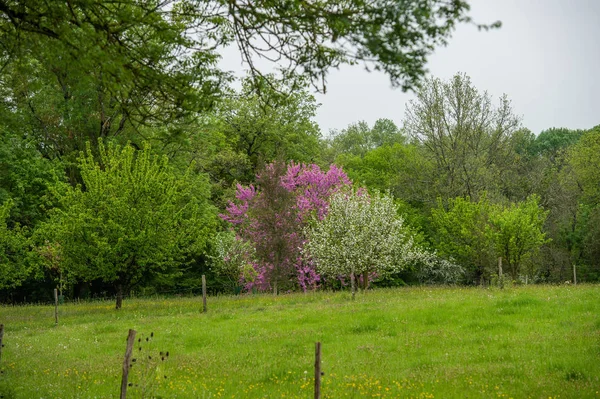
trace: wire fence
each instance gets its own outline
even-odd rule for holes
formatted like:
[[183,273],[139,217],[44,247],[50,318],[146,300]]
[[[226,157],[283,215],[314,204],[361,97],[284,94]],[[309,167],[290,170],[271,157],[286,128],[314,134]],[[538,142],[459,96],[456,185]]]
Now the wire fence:
[[[137,289],[122,295],[122,300],[139,299],[173,298],[178,297],[200,297],[203,295],[201,286],[197,287],[184,287],[164,289],[146,288]],[[59,304],[65,304],[90,303],[99,302],[116,301],[117,294],[106,290],[79,296],[75,295],[59,295]],[[240,287],[236,287],[234,284],[222,283],[211,283],[206,286],[207,295],[212,297],[241,295],[245,292]],[[27,301],[26,298],[22,301],[14,301],[3,303],[0,302],[0,306],[39,306],[55,305],[54,292],[54,287],[48,291],[47,299],[43,300]]]

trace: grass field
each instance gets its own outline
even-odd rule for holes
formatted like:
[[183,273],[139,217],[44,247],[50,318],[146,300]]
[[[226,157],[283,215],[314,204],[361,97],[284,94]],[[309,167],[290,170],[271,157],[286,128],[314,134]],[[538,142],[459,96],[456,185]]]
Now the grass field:
[[5,324],[4,346],[0,363],[0,396],[7,398],[113,398],[118,396],[128,328],[137,330],[143,341],[135,347],[136,361],[131,370],[129,397],[204,398],[311,398],[313,386],[314,342],[321,341],[323,346],[323,398],[600,398],[600,286],[539,286],[517,287],[504,290],[472,288],[407,288],[369,291],[352,302],[348,293],[317,293],[274,296],[269,295],[209,298],[209,313],[201,314],[201,298],[126,300],[122,311],[115,311],[112,301],[60,306],[59,326],[54,326],[53,306],[0,307],[0,322]]

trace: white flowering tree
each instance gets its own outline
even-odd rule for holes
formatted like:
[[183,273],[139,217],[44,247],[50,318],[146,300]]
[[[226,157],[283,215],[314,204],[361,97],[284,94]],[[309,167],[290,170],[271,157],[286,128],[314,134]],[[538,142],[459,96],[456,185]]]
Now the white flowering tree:
[[375,272],[379,276],[404,270],[408,265],[420,262],[430,262],[432,254],[418,248],[408,228],[398,213],[391,197],[377,193],[369,196],[364,191],[338,192],[332,196],[327,216],[322,221],[317,221],[305,231],[307,242],[302,253],[314,261],[318,272],[326,276],[350,276],[353,298],[355,293],[355,276],[362,274],[366,286],[369,273]]

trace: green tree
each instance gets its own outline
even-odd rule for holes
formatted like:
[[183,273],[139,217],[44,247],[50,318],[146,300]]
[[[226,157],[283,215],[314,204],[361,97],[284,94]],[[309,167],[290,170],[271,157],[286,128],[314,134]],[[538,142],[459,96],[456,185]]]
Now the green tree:
[[533,260],[543,244],[547,242],[543,228],[548,213],[539,206],[539,197],[533,195],[524,201],[507,205],[490,203],[485,195],[476,202],[460,197],[448,200],[448,209],[440,199],[438,208],[432,210],[432,223],[436,232],[436,247],[442,256],[451,257],[467,269],[468,282],[477,283],[490,278],[495,272],[495,262],[498,257],[502,257],[505,268],[510,274],[513,280],[517,280],[523,270],[523,264],[528,266],[527,274],[533,277],[535,264]]
[[341,131],[333,131],[331,136],[325,140],[327,147],[324,156],[327,160],[343,167],[353,181],[365,187],[383,192],[388,191],[395,197],[412,204],[420,205],[427,196],[423,193],[429,190],[427,178],[432,165],[423,155],[423,151],[417,146],[408,142],[404,132],[400,129],[390,119],[378,119],[371,128],[365,121],[350,125]]
[[483,283],[483,279],[488,279],[496,256],[494,244],[491,233],[491,226],[489,222],[489,216],[491,205],[485,196],[475,202],[467,198],[458,197],[447,201],[447,208],[445,208],[442,199],[438,200],[438,207],[431,210],[432,225],[435,232],[435,247],[443,257],[451,257],[467,270],[466,278],[468,283]]
[[79,163],[84,186],[58,185],[55,190],[61,206],[41,231],[54,242],[60,245],[65,270],[81,280],[88,281],[99,279],[114,285],[117,309],[121,307],[123,298],[135,285],[161,278],[173,278],[181,274],[182,266],[189,257],[203,250],[210,234],[214,231],[216,220],[214,210],[207,200],[209,195],[208,184],[204,177],[195,175],[189,170],[185,175],[179,175],[169,167],[167,158],[152,155],[149,148],[137,151],[131,146],[120,147],[113,144],[106,146],[99,143],[99,159],[95,158],[89,145],[86,154],[82,154]]
[[571,184],[565,189],[574,197],[576,204],[575,213],[572,219],[570,235],[572,246],[571,258],[573,262],[582,266],[579,277],[594,280],[600,279],[600,262],[598,256],[600,252],[600,229],[598,223],[600,216],[600,126],[596,126],[582,135],[581,139],[571,148],[567,156],[568,165],[563,170],[566,182]]
[[600,132],[600,125],[585,133],[574,147],[569,155],[569,163],[573,169],[575,176],[584,196],[584,201],[597,204],[600,203]]
[[420,204],[429,198],[428,193],[430,189],[427,179],[432,171],[432,166],[428,159],[424,157],[420,148],[412,144],[395,143],[391,145],[384,145],[366,152],[364,156],[342,154],[337,157],[336,164],[342,166],[352,180],[371,189],[383,191],[390,191],[395,197],[414,204]]
[[45,217],[44,206],[46,202],[44,198],[48,193],[48,186],[53,180],[55,176],[62,176],[61,164],[43,158],[37,150],[31,140],[25,140],[12,133],[8,127],[4,128],[0,125],[0,204],[10,201],[12,205],[6,221],[11,226],[16,223],[31,228]]
[[13,228],[9,228],[6,222],[9,216],[9,212],[12,205],[12,201],[8,201],[0,206],[0,289],[12,288],[17,287],[33,273],[33,269],[28,259],[29,246],[30,242],[26,230],[17,224]]
[[515,175],[510,172],[515,159],[515,152],[511,142],[512,135],[518,130],[520,123],[519,119],[513,112],[507,96],[502,96],[498,106],[493,105],[491,97],[487,92],[481,93],[474,87],[469,77],[463,74],[457,74],[449,81],[445,82],[439,79],[428,79],[417,93],[417,98],[409,103],[406,110],[405,129],[410,136],[422,145],[435,167],[431,179],[436,192],[446,198],[461,196],[477,200],[481,191],[488,191],[489,196],[500,196],[505,183]]
[[405,142],[406,138],[402,131],[396,126],[394,122],[388,119],[378,119],[371,128],[366,121],[361,121],[350,125],[341,131],[333,130],[325,141],[327,145],[327,153],[328,161],[333,162],[337,162],[340,156],[356,156],[362,158],[370,151],[386,145],[391,146],[397,143],[401,144]]
[[551,128],[543,131],[536,137],[530,148],[530,152],[536,155],[541,155],[548,159],[552,164],[556,164],[561,158],[562,153],[570,147],[577,143],[583,134],[585,130],[572,130],[565,128]]
[[[546,241],[545,234],[542,230],[548,213],[539,206],[539,197],[535,195],[518,204],[512,203],[506,207],[493,206],[490,216],[490,222],[493,227],[493,237],[498,254],[502,257],[507,268],[513,280],[517,280],[523,270],[524,264],[533,260],[534,256],[538,254],[541,247]],[[525,271],[528,275],[533,274],[534,269],[531,267]]]
[[184,168],[191,162],[195,163],[197,171],[208,175],[212,184],[213,199],[218,207],[223,208],[234,194],[236,183],[245,184],[254,184],[256,174],[264,164],[278,160],[305,163],[312,163],[320,158],[320,129],[314,120],[317,107],[314,97],[305,90],[299,89],[286,94],[287,90],[284,85],[268,84],[267,80],[262,80],[260,95],[254,91],[256,83],[247,77],[243,82],[243,87],[238,91],[229,90],[217,106],[210,112],[206,112],[186,128],[177,133],[168,126],[156,129],[147,136],[177,167]]
[[[265,80],[261,84],[261,95],[254,92],[253,82],[246,78],[241,92],[234,94],[217,107],[216,117],[217,123],[215,127],[224,137],[230,149],[244,159],[243,163],[249,166],[246,175],[239,181],[245,183],[252,182],[260,167],[277,159],[305,163],[312,163],[319,157],[320,131],[315,119],[317,107],[316,99],[304,90],[297,90],[288,95],[282,94],[287,89],[282,84],[272,88]],[[212,167],[218,167],[219,163],[216,159]]]
[[[546,280],[563,282],[572,279],[573,262],[581,264],[579,247],[582,240],[582,233],[586,230],[581,228],[584,218],[580,208],[581,188],[578,183],[570,161],[570,155],[584,131],[561,128],[551,128],[543,131],[537,136],[529,149],[529,170],[524,171],[531,182],[537,182],[534,192],[540,195],[540,201],[549,212],[544,229],[551,241],[544,245],[541,251],[543,268],[542,274]],[[585,274],[581,269],[579,275],[580,280],[585,279]]]

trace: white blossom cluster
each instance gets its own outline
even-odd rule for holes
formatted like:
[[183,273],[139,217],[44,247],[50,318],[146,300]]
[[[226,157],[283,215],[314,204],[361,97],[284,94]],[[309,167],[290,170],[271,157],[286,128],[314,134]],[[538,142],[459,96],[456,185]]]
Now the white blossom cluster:
[[415,246],[413,240],[404,224],[402,217],[398,216],[392,199],[388,196],[378,194],[371,196],[354,192],[341,192],[334,195],[331,199],[327,216],[321,221],[316,223],[306,231],[307,242],[304,251],[316,263],[318,272],[328,276],[347,275],[351,273],[358,274],[366,272],[375,272],[380,275],[402,271],[409,261],[420,256],[420,251]]
[[377,194],[371,195],[358,192],[339,192],[332,196],[327,216],[321,221],[317,221],[305,231],[307,240],[303,251],[304,255],[311,258],[316,264],[318,272],[326,276],[335,276],[376,272],[380,276],[390,273],[400,272],[410,265],[423,264],[430,264],[439,260],[435,255],[418,247],[403,220],[398,214],[391,196]]
[[235,237],[234,232],[219,232],[213,240],[214,254],[207,255],[211,261],[212,268],[216,273],[233,281],[237,281],[249,269],[254,258],[254,249],[249,243]]

